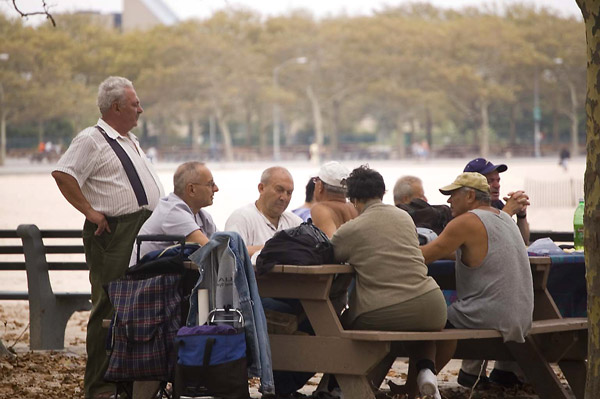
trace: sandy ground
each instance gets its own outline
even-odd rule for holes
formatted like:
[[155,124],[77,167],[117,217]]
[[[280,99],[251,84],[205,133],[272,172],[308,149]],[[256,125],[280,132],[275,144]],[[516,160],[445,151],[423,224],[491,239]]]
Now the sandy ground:
[[[0,359],[0,399],[24,399],[83,398],[83,377],[85,365],[85,332],[89,312],[78,312],[72,316],[67,326],[64,351],[29,351],[28,316],[28,304],[22,301],[0,301],[0,339],[17,354],[13,359]],[[530,389],[518,390],[505,390],[499,388],[487,391],[471,391],[458,385],[456,379],[461,362],[454,360],[440,373],[438,379],[442,396],[448,399],[461,399],[538,398]],[[406,359],[398,359],[388,374],[387,380],[403,385],[407,370]],[[318,384],[321,375],[317,374],[301,391],[306,394],[312,393]],[[250,383],[251,398],[261,398],[257,390],[258,381],[253,379]],[[388,385],[384,382],[381,388],[386,391]]]

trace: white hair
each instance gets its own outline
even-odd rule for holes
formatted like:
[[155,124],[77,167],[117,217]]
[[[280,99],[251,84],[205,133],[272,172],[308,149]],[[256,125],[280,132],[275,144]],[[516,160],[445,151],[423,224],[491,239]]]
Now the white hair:
[[109,110],[113,103],[123,101],[124,97],[125,88],[133,88],[133,85],[131,81],[123,77],[114,76],[110,76],[101,83],[99,87],[97,100],[97,104],[101,114],[103,114]]

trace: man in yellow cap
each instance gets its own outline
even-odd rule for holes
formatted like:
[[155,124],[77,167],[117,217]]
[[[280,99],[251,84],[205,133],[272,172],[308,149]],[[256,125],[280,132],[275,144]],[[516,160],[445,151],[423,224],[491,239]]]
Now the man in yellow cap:
[[[445,258],[454,254],[456,259],[455,270],[457,295],[458,299],[448,307],[448,322],[450,327],[461,328],[486,328],[499,330],[505,341],[523,342],[531,326],[533,311],[533,286],[527,251],[519,230],[509,215],[491,206],[489,184],[484,176],[475,172],[465,172],[458,176],[453,183],[440,189],[441,194],[448,195],[453,218],[442,232],[438,238],[421,247],[426,264],[441,258]],[[444,365],[436,365],[440,370]]]

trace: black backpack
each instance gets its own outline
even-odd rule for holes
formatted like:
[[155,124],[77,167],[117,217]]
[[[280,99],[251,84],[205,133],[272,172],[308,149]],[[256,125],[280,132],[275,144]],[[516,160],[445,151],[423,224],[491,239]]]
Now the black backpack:
[[271,270],[275,264],[302,265],[312,265],[329,264],[334,263],[334,258],[333,247],[328,237],[317,227],[312,224],[312,220],[309,217],[308,221],[303,223],[298,226],[277,232],[273,237],[266,242],[257,259],[256,265],[258,274],[263,274]]

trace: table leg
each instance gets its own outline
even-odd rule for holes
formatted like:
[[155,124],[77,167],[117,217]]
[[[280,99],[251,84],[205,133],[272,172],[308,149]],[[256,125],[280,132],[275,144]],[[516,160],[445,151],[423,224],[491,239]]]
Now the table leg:
[[585,361],[581,360],[563,360],[558,362],[560,368],[568,382],[574,394],[577,399],[583,399],[585,395],[586,373],[587,373]]
[[569,399],[571,396],[562,384],[553,370],[540,351],[532,337],[525,337],[525,343],[507,342],[506,345],[514,358],[518,363],[528,380],[532,384],[535,391],[541,398],[565,399]]

